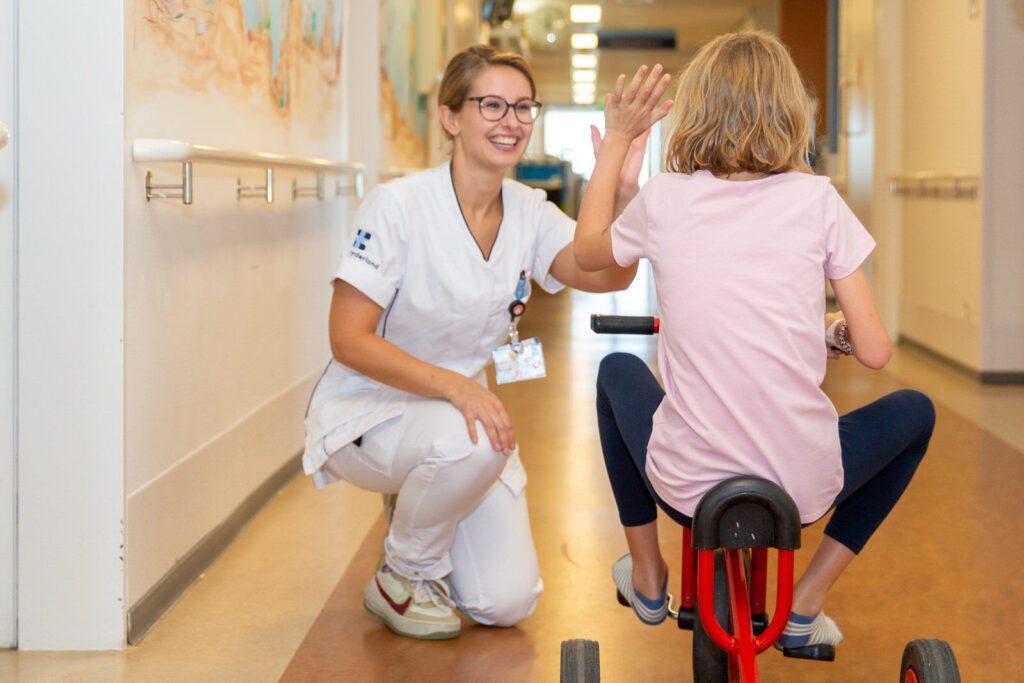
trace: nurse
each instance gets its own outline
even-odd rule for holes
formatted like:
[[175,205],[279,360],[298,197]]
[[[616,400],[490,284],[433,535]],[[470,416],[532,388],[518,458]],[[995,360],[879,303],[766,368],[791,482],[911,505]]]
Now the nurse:
[[[585,273],[578,269],[571,249],[575,223],[547,200],[544,193],[503,177],[523,157],[540,109],[530,68],[520,56],[477,45],[455,56],[448,65],[439,90],[439,118],[452,145],[451,159],[443,165],[378,186],[363,202],[354,218],[355,238],[335,274],[329,324],[332,359],[314,391],[306,419],[305,469],[319,488],[342,478],[361,488],[397,496],[380,560],[364,591],[364,606],[394,632],[412,638],[440,639],[457,637],[461,624],[455,608],[481,624],[512,626],[531,614],[542,589],[527,513],[524,474],[511,421],[500,399],[488,389],[484,370],[495,348],[507,344],[529,295],[531,279],[549,293],[568,286],[594,292],[620,290],[633,280],[636,266]],[[634,147],[618,187],[617,212],[636,194],[643,143]]]

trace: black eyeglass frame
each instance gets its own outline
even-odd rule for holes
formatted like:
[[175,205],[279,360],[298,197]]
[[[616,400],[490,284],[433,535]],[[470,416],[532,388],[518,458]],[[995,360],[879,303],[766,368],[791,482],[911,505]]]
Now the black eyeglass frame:
[[[467,97],[465,101],[476,101],[482,117],[486,120],[494,122],[503,120],[511,108],[515,117],[520,123],[527,125],[535,123],[540,113],[543,104],[531,98],[523,98],[512,103],[497,95],[485,95],[476,97]],[[484,106],[483,101],[486,99],[493,99],[504,103],[505,107],[497,118],[491,119],[484,112]],[[531,103],[530,109],[535,109],[536,111],[532,119],[524,121],[520,116],[520,112],[517,108],[519,105],[526,102]]]

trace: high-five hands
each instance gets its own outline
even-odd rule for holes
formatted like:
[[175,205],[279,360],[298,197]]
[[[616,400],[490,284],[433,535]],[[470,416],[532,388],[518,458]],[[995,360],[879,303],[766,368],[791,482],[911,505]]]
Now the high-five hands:
[[604,101],[605,123],[605,137],[620,135],[631,141],[667,115],[673,103],[670,99],[658,105],[671,79],[670,74],[663,74],[663,67],[657,63],[649,73],[646,65],[640,66],[628,87],[625,86],[626,78],[624,74],[619,74],[614,91],[606,95]]

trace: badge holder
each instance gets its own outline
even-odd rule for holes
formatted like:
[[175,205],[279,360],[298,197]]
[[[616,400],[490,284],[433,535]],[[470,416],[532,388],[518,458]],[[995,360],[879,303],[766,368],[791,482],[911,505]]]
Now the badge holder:
[[[509,343],[494,349],[492,353],[495,365],[497,383],[501,384],[545,377],[546,371],[542,348],[539,338],[535,337],[520,341],[518,331],[518,322],[525,309],[525,303],[518,298],[509,305],[511,320],[509,326]],[[519,295],[519,287],[516,294]]]

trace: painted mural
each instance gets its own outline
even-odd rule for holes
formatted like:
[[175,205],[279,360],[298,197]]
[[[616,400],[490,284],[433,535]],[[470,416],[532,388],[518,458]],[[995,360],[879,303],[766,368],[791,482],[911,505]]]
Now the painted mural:
[[342,98],[341,77],[343,0],[134,0],[134,12],[129,13],[130,36],[128,62],[130,95],[156,95],[213,96],[244,103],[248,113],[272,112],[285,126],[302,120],[313,137],[330,137],[329,127],[340,122]]
[[380,102],[382,129],[382,165],[421,169],[427,165],[427,107],[433,105],[416,89],[420,66],[417,62],[416,53],[419,12],[419,4],[414,0],[380,0]]

